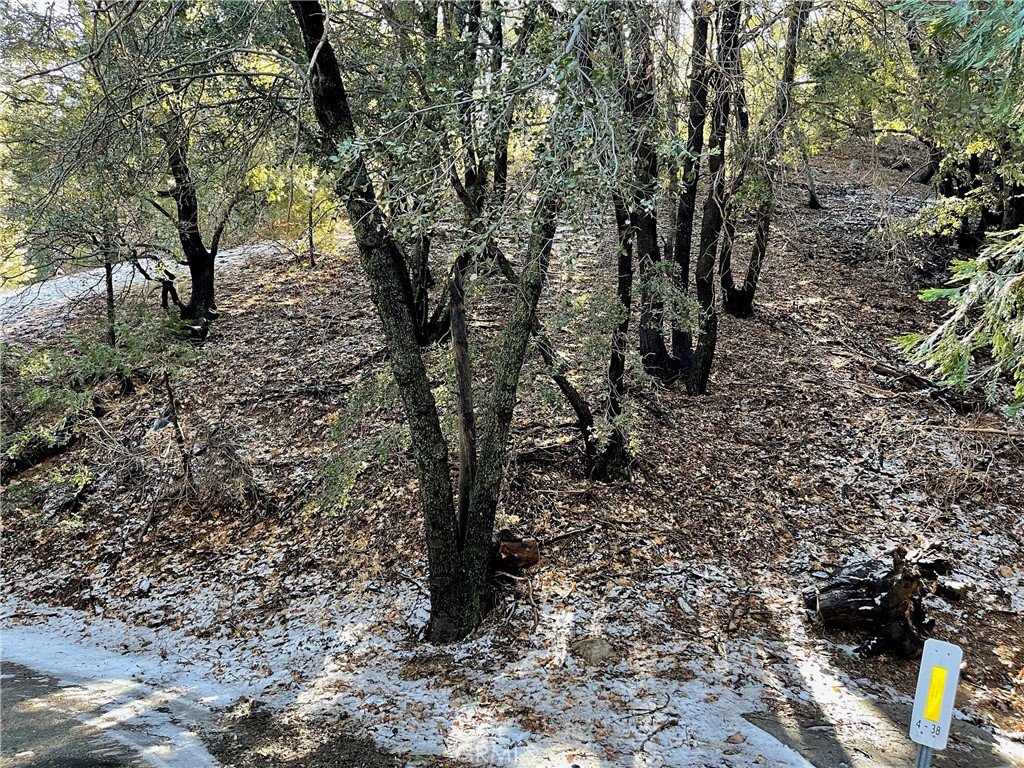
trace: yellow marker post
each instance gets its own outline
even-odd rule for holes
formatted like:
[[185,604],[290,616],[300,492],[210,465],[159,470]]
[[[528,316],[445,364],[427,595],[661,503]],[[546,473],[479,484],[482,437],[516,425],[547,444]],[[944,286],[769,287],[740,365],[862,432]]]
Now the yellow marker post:
[[926,768],[930,763],[933,750],[941,750],[946,747],[954,708],[956,691],[963,654],[959,646],[929,638],[924,645],[910,726],[910,737],[919,747],[915,768]]

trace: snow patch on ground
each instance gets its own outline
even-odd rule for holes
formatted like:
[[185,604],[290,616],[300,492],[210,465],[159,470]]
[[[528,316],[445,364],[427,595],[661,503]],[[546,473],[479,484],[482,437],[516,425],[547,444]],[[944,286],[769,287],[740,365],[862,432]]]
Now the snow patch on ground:
[[[65,320],[57,311],[90,298],[103,295],[105,291],[105,272],[101,266],[68,274],[58,275],[32,284],[0,290],[0,323],[3,327],[0,340],[7,340],[11,334],[31,322],[43,323],[52,330],[61,327]],[[275,241],[264,242],[222,250],[217,256],[217,269],[222,270],[238,266],[257,256],[285,251],[285,246]],[[118,294],[146,284],[145,280],[132,263],[124,262],[114,266],[112,276],[115,290]],[[174,266],[174,272],[178,274],[179,293],[189,283],[187,266]],[[158,264],[155,259],[142,259],[143,266],[152,273]],[[183,295],[187,297],[187,289]]]
[[157,656],[122,653],[120,640],[131,637],[133,630],[116,622],[99,622],[85,629],[81,618],[70,611],[41,610],[30,625],[20,624],[5,609],[0,632],[0,658],[57,677],[67,687],[47,697],[47,705],[72,712],[91,730],[101,731],[109,738],[133,749],[138,755],[157,768],[216,768],[217,762],[209,755],[197,731],[214,725],[208,705],[227,699],[222,689],[167,664]]
[[[803,758],[743,718],[743,713],[774,712],[791,704],[804,705],[838,727],[869,729],[885,715],[871,713],[872,698],[909,703],[909,691],[896,691],[876,681],[854,681],[830,664],[829,655],[840,649],[811,635],[793,587],[768,570],[737,575],[710,564],[665,560],[641,581],[619,579],[579,583],[556,571],[532,575],[537,604],[536,627],[523,589],[501,605],[475,639],[450,647],[434,647],[420,640],[429,617],[423,577],[348,583],[326,579],[321,572],[288,571],[284,552],[257,552],[244,545],[233,550],[233,561],[217,565],[219,574],[237,574],[229,584],[168,565],[131,595],[118,595],[102,580],[93,581],[88,597],[96,613],[43,607],[7,592],[0,615],[5,658],[66,678],[122,681],[160,691],[181,703],[208,708],[228,707],[244,695],[293,716],[323,721],[326,728],[346,716],[384,747],[399,752],[457,757],[488,765],[545,766],[703,766],[808,768]],[[586,637],[604,637],[616,652],[607,662],[590,667],[572,651],[573,642]],[[999,555],[982,541],[973,565],[958,564],[958,571],[980,580],[990,575]],[[108,690],[109,708],[140,717]],[[710,617],[710,611],[735,617],[737,632]],[[101,612],[114,608],[134,624],[104,618]]]
[[[244,639],[198,639],[179,630],[143,628],[69,610],[44,608],[8,595],[1,620],[6,658],[61,677],[109,681],[85,687],[82,694],[107,701],[107,717],[116,722],[142,717],[146,708],[127,703],[140,684],[190,705],[222,708],[245,694],[301,716],[331,720],[348,713],[381,745],[399,752],[446,755],[496,765],[541,766],[709,766],[807,768],[806,760],[742,718],[742,713],[761,710],[790,687],[791,674],[766,672],[772,664],[790,666],[784,650],[758,640],[707,644],[691,639],[644,640],[645,625],[665,622],[664,609],[656,604],[635,604],[645,614],[643,622],[620,622],[606,595],[572,594],[571,599],[544,603],[529,648],[512,651],[496,625],[469,642],[448,648],[431,647],[416,639],[427,621],[426,600],[417,586],[385,586],[328,599],[321,596],[287,608],[288,621]],[[602,666],[588,666],[569,650],[572,641],[592,634],[608,638],[617,654]],[[638,599],[630,586],[612,588],[620,600]],[[679,577],[666,572],[655,578],[670,581]],[[207,601],[196,595],[195,608]]]

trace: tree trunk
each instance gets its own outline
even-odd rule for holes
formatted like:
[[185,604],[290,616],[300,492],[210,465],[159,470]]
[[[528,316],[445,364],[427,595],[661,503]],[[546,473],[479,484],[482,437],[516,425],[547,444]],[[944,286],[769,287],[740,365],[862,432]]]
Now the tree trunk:
[[[630,36],[631,58],[636,61],[635,73],[625,78],[625,107],[632,121],[632,148],[636,161],[635,191],[630,212],[630,222],[633,229],[640,290],[639,340],[641,356],[645,371],[668,382],[679,377],[679,368],[669,353],[664,338],[664,312],[659,283],[661,276],[658,267],[661,257],[657,231],[657,211],[658,157],[653,143],[655,95],[654,73],[655,65],[648,20],[637,14]],[[621,58],[621,32],[613,27],[612,47]]]
[[460,535],[465,533],[469,514],[470,496],[476,472],[477,453],[475,417],[468,333],[465,310],[464,277],[472,258],[472,253],[464,253],[454,266],[449,288],[451,307],[451,344],[454,362],[459,430],[459,454],[458,517]]
[[[593,432],[594,421],[592,409],[576,387],[567,378],[568,365],[559,356],[538,320],[531,331],[536,339],[538,350],[548,368],[548,372],[576,415],[577,423],[584,445],[584,452],[588,462],[592,462],[597,453]],[[505,279],[512,285],[518,287],[520,278],[511,264],[494,242],[490,241],[488,245],[489,257],[498,267]]]
[[934,144],[928,144],[929,154],[929,160],[927,164],[911,177],[912,182],[920,184],[927,184],[934,178],[939,171],[941,165],[942,155],[940,150]]
[[[475,474],[468,494],[469,506],[461,520],[456,511],[448,465],[448,447],[440,427],[440,419],[418,343],[405,264],[378,207],[364,159],[358,154],[347,167],[337,170],[336,192],[346,203],[367,278],[389,350],[391,365],[404,404],[417,471],[426,533],[431,619],[428,635],[432,641],[444,643],[462,639],[478,626],[489,606],[487,580],[494,520],[508,452],[509,435],[521,370],[532,331],[536,326],[536,308],[544,283],[552,247],[560,199],[555,185],[548,182],[538,201],[526,259],[510,320],[499,342],[490,397],[483,412]],[[310,83],[314,110],[326,137],[322,150],[327,153],[340,142],[356,137],[338,62],[325,30],[325,17],[318,0],[291,0],[310,63]],[[461,289],[458,285],[451,299],[453,332],[461,336],[464,321]],[[465,351],[465,342],[454,342]]]
[[[509,159],[509,145],[512,125],[516,106],[521,95],[516,89],[502,107],[502,111],[496,118],[496,128],[494,132],[494,164],[491,205],[495,209],[500,209],[506,202]],[[501,70],[504,65],[504,7],[496,0],[492,5],[493,26],[492,31],[492,43],[495,47],[495,52],[492,58],[492,75],[496,80],[502,76]],[[517,34],[516,42],[512,48],[513,60],[517,59],[523,55],[538,25],[538,11],[539,3],[527,3],[523,20]]]
[[823,207],[817,195],[813,169],[807,152],[804,150],[801,154],[804,167],[806,180],[808,191],[808,199],[807,206],[813,210],[821,210]]
[[812,7],[812,0],[794,0],[789,12],[790,18],[787,32],[783,74],[777,98],[775,121],[770,129],[768,139],[769,184],[769,201],[763,201],[759,208],[754,247],[745,278],[742,291],[734,300],[730,312],[738,316],[749,316],[753,314],[753,301],[767,253],[767,248],[778,183],[777,159],[780,154],[786,125],[791,111],[791,98],[801,34]]
[[[337,170],[335,192],[345,201],[372,296],[382,324],[393,371],[404,404],[416,466],[426,534],[431,604],[430,638],[443,643],[461,639],[477,625],[481,614],[482,597],[468,576],[458,544],[459,534],[448,467],[448,446],[442,432],[432,389],[420,352],[418,333],[407,298],[412,293],[404,263],[385,225],[363,158],[358,155],[348,167]],[[324,150],[329,151],[341,141],[355,138],[355,129],[336,56],[326,34],[324,14],[317,0],[292,0],[291,6],[298,21],[309,61],[313,108],[326,137]]]
[[116,306],[113,279],[113,264],[110,259],[109,253],[104,253],[104,260],[105,295],[106,303],[107,337],[108,346],[115,347],[117,343],[115,322],[116,318]]
[[[711,69],[708,54],[708,35],[710,20],[710,5],[702,0],[693,0],[694,23],[691,56],[692,65],[687,96],[688,106],[686,154],[683,160],[681,190],[678,198],[673,237],[673,257],[677,265],[681,291],[685,294],[689,292],[691,249],[701,155],[703,148],[707,106],[708,87]],[[685,368],[692,365],[692,330],[672,328],[672,354]]]
[[749,130],[749,117],[743,80],[743,73],[740,56],[733,61],[734,69],[730,76],[736,88],[733,104],[736,110],[736,122],[738,130],[732,140],[734,154],[740,158],[739,167],[726,187],[725,200],[724,231],[719,258],[719,277],[723,295],[723,307],[728,313],[737,292],[733,276],[732,265],[733,246],[736,238],[736,211],[735,197],[742,188],[747,172],[752,160]]
[[612,433],[606,445],[594,458],[591,464],[590,473],[595,479],[607,481],[616,479],[624,475],[629,459],[625,433],[620,421],[622,413],[622,400],[625,394],[625,365],[632,298],[633,269],[632,240],[627,211],[619,201],[615,206],[616,225],[618,234],[617,275],[617,297],[621,307],[622,316],[613,334],[608,372],[609,393],[605,419],[612,427]]
[[708,162],[709,190],[704,206],[695,282],[701,313],[698,341],[687,385],[690,394],[706,394],[717,340],[718,319],[715,292],[715,270],[718,242],[723,222],[725,199],[725,146],[732,92],[728,77],[734,70],[733,60],[739,55],[740,46],[738,30],[743,0],[728,0],[720,7],[719,16],[718,69],[714,75],[715,95],[708,149],[712,152]]
[[777,165],[782,146],[785,129],[791,110],[791,93],[794,80],[801,33],[812,6],[812,0],[794,0],[789,9],[789,22],[785,46],[783,74],[778,89],[774,119],[768,130],[765,157],[768,168],[768,190],[766,199],[762,200],[758,208],[755,239],[752,253],[741,289],[726,291],[723,308],[727,312],[738,317],[748,317],[753,315],[753,303],[761,272],[766,259],[770,228],[775,208],[776,191],[779,183]]
[[510,321],[501,335],[490,396],[482,424],[480,450],[466,530],[463,553],[471,598],[464,617],[468,623],[454,629],[467,632],[480,623],[486,607],[483,601],[488,592],[486,583],[494,520],[509,447],[509,436],[521,371],[530,337],[536,322],[536,309],[545,281],[555,234],[560,197],[554,189],[543,190],[537,205],[525,265],[521,275]]
[[[661,80],[663,84],[665,123],[668,135],[673,137],[677,136],[679,117],[678,111],[679,101],[676,87],[678,62],[675,57],[667,53],[676,47],[678,42],[682,5],[679,1],[668,4],[665,13],[665,26],[662,44],[664,52],[659,58]],[[667,200],[673,203],[678,199],[680,170],[678,160],[674,155],[670,155],[666,162],[665,172],[668,180],[667,191]],[[667,229],[669,236],[665,243],[664,258],[668,261],[674,261],[674,235],[676,228],[677,207],[670,203],[668,215]]]
[[1024,226],[1024,184],[1010,182],[1004,184],[1003,197],[1003,209],[1001,227],[1003,231],[1014,230]]
[[[507,185],[508,163],[508,148],[511,131],[511,114],[506,120],[503,113],[499,118],[498,128],[495,132],[492,190],[491,205],[498,210],[504,205]],[[490,15],[491,22],[489,36],[492,49],[491,58],[491,71],[492,81],[496,82],[500,80],[504,59],[504,33],[503,20],[504,10],[500,0],[493,0]]]
[[206,247],[200,230],[198,202],[196,188],[187,157],[187,137],[180,134],[174,135],[168,134],[165,140],[169,167],[175,184],[170,194],[175,203],[177,211],[178,237],[191,276],[191,293],[189,301],[181,311],[181,318],[192,321],[200,336],[205,336],[212,321],[218,317],[216,310],[214,276],[214,267],[219,229],[210,249]]

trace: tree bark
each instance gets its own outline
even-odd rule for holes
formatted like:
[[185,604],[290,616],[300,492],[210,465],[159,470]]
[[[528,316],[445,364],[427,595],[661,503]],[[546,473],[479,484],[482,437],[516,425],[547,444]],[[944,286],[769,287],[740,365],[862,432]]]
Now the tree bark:
[[479,623],[485,611],[483,600],[487,593],[488,562],[495,515],[509,447],[509,433],[515,405],[520,375],[529,339],[536,322],[536,309],[547,274],[560,204],[560,195],[553,189],[542,190],[535,213],[525,266],[521,274],[511,318],[501,337],[488,406],[483,417],[479,457],[466,530],[463,553],[471,597],[465,618],[471,630]]
[[719,9],[719,36],[717,56],[718,69],[714,74],[715,97],[713,107],[709,149],[712,153],[708,161],[709,191],[704,205],[695,281],[697,297],[701,312],[697,345],[687,385],[690,394],[706,394],[717,340],[718,320],[715,291],[715,268],[718,242],[723,222],[725,201],[725,146],[732,93],[728,75],[734,71],[733,61],[739,54],[740,44],[738,30],[743,0],[727,0]]
[[464,253],[455,264],[450,282],[451,321],[451,344],[454,363],[459,429],[459,452],[458,515],[460,536],[465,534],[469,512],[471,491],[475,480],[477,457],[476,430],[468,331],[465,310],[464,277],[472,258],[472,254]]
[[[509,322],[500,338],[491,391],[480,424],[480,440],[471,487],[460,481],[460,509],[464,498],[469,498],[468,510],[456,512],[448,466],[448,449],[417,338],[411,303],[407,300],[408,272],[380,211],[363,157],[358,154],[348,166],[337,170],[336,192],[346,203],[374,304],[381,320],[393,370],[408,420],[425,524],[431,606],[430,640],[443,643],[462,639],[480,623],[489,606],[488,571],[493,525],[508,452],[509,435],[521,370],[529,339],[536,324],[536,308],[547,273],[561,196],[553,183],[540,192],[524,268]],[[314,110],[327,138],[323,151],[354,137],[355,131],[338,62],[326,32],[324,12],[317,0],[291,0],[309,59]],[[462,340],[465,324],[461,285],[449,286],[453,339],[457,356],[467,351],[468,339]],[[468,355],[456,367],[468,368]],[[463,397],[463,412],[468,413],[468,398]]]
[[116,331],[116,305],[113,278],[113,264],[110,259],[109,253],[104,253],[104,260],[105,295],[106,303],[107,337],[108,346],[115,347],[117,342]]
[[719,277],[723,295],[723,307],[728,313],[732,298],[736,292],[732,266],[733,247],[736,239],[736,211],[735,196],[742,189],[749,168],[753,159],[751,149],[749,129],[749,115],[747,107],[742,65],[739,56],[733,61],[734,69],[729,75],[736,88],[733,104],[736,111],[736,124],[738,129],[732,138],[733,154],[740,158],[737,169],[727,185],[725,195],[724,235],[722,240],[719,258]]
[[[410,310],[411,289],[403,259],[385,226],[363,158],[358,155],[348,167],[337,169],[335,192],[345,201],[372,297],[382,324],[393,371],[404,404],[416,466],[426,534],[431,604],[430,638],[443,643],[460,639],[475,627],[481,615],[481,596],[468,576],[458,544],[460,540],[448,467],[448,446],[442,432],[433,393],[420,352],[417,329]],[[326,135],[325,150],[329,151],[341,141],[355,139],[355,129],[338,63],[326,31],[324,14],[317,0],[292,0],[291,6],[300,28],[310,65],[312,100],[318,122]]]
[[755,239],[752,253],[741,289],[725,290],[723,306],[726,312],[738,317],[748,317],[753,315],[753,301],[767,254],[770,228],[775,208],[776,192],[779,183],[777,163],[782,146],[785,129],[791,110],[791,97],[802,30],[811,10],[812,0],[794,0],[789,10],[789,22],[785,46],[783,74],[778,88],[774,119],[768,130],[765,157],[768,167],[768,187],[767,198],[761,202],[758,208]]
[[198,198],[196,188],[187,157],[187,136],[168,133],[165,139],[169,168],[175,184],[169,195],[176,204],[178,237],[191,276],[191,293],[189,301],[181,310],[182,318],[193,322],[200,335],[205,336],[212,321],[218,317],[215,299],[214,269],[217,247],[222,227],[218,229],[211,242],[211,247],[207,248],[200,230]]
[[[665,343],[663,301],[661,297],[659,264],[661,259],[657,228],[657,211],[658,157],[653,142],[655,95],[655,66],[649,21],[636,13],[630,32],[630,51],[636,63],[635,71],[624,78],[626,110],[632,121],[632,148],[636,161],[635,192],[632,196],[629,217],[633,232],[640,291],[639,343],[642,362],[647,372],[663,380],[672,381],[679,377],[679,366],[671,356]],[[611,30],[613,51],[621,58],[621,32],[614,24]]]
[[[681,190],[678,198],[673,237],[673,257],[677,265],[681,291],[684,295],[689,292],[691,261],[691,250],[701,155],[704,144],[710,65],[708,53],[708,36],[710,20],[710,5],[702,0],[694,0],[693,7],[694,18],[693,39],[691,51],[691,70],[687,97],[688,105],[686,155],[683,160]],[[692,330],[672,328],[672,354],[685,367],[692,365]]]
[[618,236],[617,271],[617,298],[621,306],[622,317],[613,334],[608,372],[608,401],[605,418],[612,428],[612,433],[606,445],[594,458],[591,464],[590,475],[596,479],[606,481],[616,479],[624,474],[629,461],[625,432],[620,422],[622,411],[622,400],[625,394],[625,365],[632,298],[633,266],[632,241],[627,211],[620,202],[614,206]]

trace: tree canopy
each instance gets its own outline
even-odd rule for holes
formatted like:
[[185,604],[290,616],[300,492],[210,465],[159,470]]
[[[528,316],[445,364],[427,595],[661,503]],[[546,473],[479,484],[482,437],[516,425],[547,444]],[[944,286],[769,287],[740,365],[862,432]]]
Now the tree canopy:
[[[802,168],[815,207],[813,158],[853,136],[875,146],[887,137],[905,137],[919,161],[908,180],[934,184],[935,199],[916,213],[912,234],[954,239],[961,252],[948,274],[951,284],[924,296],[949,301],[948,318],[903,340],[912,357],[939,367],[946,386],[984,385],[993,401],[1024,403],[1024,255],[1024,79],[1020,72],[1024,8],[1012,0],[983,3],[763,0],[676,3],[467,0],[384,2],[184,0],[39,6],[6,0],[2,39],[0,219],[5,279],[101,267],[106,270],[108,344],[118,346],[112,270],[125,263],[162,287],[164,304],[199,342],[217,330],[217,264],[222,245],[306,232],[313,263],[316,230],[342,210],[355,243],[407,422],[424,518],[435,641],[461,640],[480,624],[489,607],[490,553],[524,366],[536,349],[551,388],[572,412],[586,476],[602,481],[626,478],[637,453],[629,419],[646,392],[667,386],[698,397],[713,392],[723,314],[747,320],[759,312],[763,274],[777,257],[778,205],[795,169]],[[546,301],[545,283],[553,267],[576,275],[578,291]],[[189,273],[189,297],[179,297],[179,266]],[[999,389],[1008,376],[1016,381],[1013,396]],[[582,265],[578,252],[599,254]]]

